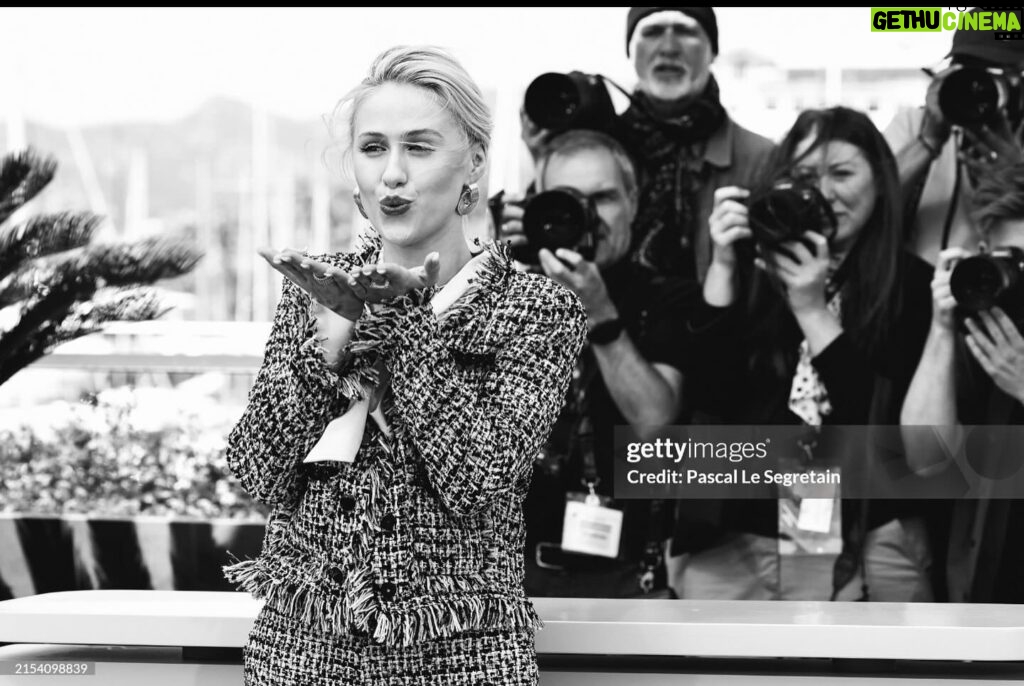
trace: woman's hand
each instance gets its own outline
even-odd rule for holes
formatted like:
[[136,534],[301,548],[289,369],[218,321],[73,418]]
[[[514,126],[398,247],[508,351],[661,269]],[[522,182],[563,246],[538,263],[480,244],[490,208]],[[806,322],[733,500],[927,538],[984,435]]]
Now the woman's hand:
[[729,307],[735,302],[737,295],[737,286],[735,276],[737,258],[734,247],[736,241],[748,238],[752,235],[749,225],[747,206],[741,201],[749,196],[749,190],[731,186],[716,189],[714,196],[714,204],[709,219],[709,228],[713,246],[713,255],[703,285],[703,295],[705,302],[715,307]]
[[717,188],[714,194],[714,203],[709,219],[709,228],[713,246],[713,263],[730,271],[735,268],[736,260],[734,244],[738,241],[752,236],[749,223],[747,206],[741,201],[750,196],[749,190],[733,186]]
[[410,269],[391,263],[384,263],[373,265],[364,265],[348,274],[349,283],[356,294],[366,302],[376,304],[404,295],[412,290],[430,287],[437,283],[440,272],[440,255],[435,251],[426,256],[423,265]]
[[363,311],[364,299],[356,290],[345,273],[334,267],[312,259],[292,249],[285,249],[279,252],[264,248],[257,251],[272,267],[305,291],[315,300],[328,309],[349,320],[356,321]]
[[966,338],[969,350],[984,370],[998,387],[1019,402],[1024,402],[1024,341],[1017,327],[1001,308],[995,307],[991,310],[979,312],[976,321],[969,318],[964,321],[970,333]]
[[769,268],[785,286],[790,308],[796,316],[827,311],[826,288],[830,264],[830,257],[827,239],[819,233],[809,231],[804,233],[801,240],[791,241],[781,244],[780,250],[767,253],[758,259],[760,265],[767,263]]
[[932,327],[939,332],[950,334],[954,331],[956,301],[951,291],[950,282],[952,270],[957,260],[970,256],[969,252],[960,247],[946,248],[939,253],[931,285],[933,314],[932,319]]

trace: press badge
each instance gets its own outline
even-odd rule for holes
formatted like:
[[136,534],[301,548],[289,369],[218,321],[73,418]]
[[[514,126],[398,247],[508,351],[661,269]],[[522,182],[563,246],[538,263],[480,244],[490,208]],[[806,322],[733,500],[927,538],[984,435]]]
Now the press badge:
[[[842,549],[842,529],[839,485],[832,483],[795,483],[791,486],[779,485],[779,524],[780,536],[792,545],[779,548],[783,553],[838,554]],[[809,476],[822,476],[839,473],[835,467],[830,470],[807,470],[800,473]]]
[[571,492],[566,494],[566,503],[561,546],[563,550],[580,553],[611,558],[618,557],[622,527],[623,511],[607,506],[612,502],[611,498],[589,493]]

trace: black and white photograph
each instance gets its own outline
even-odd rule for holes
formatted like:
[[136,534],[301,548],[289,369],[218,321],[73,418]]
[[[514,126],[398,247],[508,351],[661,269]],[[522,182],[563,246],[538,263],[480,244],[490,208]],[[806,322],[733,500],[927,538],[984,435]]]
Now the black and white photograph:
[[1024,8],[975,7],[9,7],[0,10],[0,685],[540,686],[711,684],[1011,683],[1024,678]]

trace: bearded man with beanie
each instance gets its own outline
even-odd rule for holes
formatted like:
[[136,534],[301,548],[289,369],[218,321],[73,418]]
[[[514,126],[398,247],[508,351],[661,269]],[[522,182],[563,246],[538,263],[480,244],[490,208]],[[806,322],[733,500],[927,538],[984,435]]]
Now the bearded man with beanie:
[[774,146],[771,141],[734,123],[720,103],[718,85],[710,70],[719,48],[717,19],[712,7],[631,7],[627,18],[626,47],[639,80],[632,105],[619,119],[619,137],[638,163],[641,193],[637,218],[634,224],[633,259],[646,275],[656,278],[672,275],[702,281],[712,252],[708,224],[715,189],[725,186],[755,187],[758,173]]
[[[637,170],[639,187],[638,212],[633,225],[630,257],[637,268],[638,286],[674,277],[702,281],[712,254],[708,224],[715,188],[733,185],[750,188],[774,146],[771,141],[734,123],[720,103],[718,86],[710,70],[719,48],[718,25],[713,7],[631,7],[626,22],[626,55],[632,58],[638,79],[630,108],[619,116],[612,134],[629,151]],[[536,160],[554,132],[539,129],[523,114],[523,138]]]

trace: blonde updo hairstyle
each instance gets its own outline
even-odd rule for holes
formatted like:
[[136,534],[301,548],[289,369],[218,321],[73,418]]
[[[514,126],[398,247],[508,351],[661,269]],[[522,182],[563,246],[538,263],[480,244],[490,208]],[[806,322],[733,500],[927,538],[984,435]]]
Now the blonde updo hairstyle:
[[374,60],[366,78],[339,100],[328,120],[327,124],[336,149],[340,153],[343,172],[351,178],[354,117],[361,104],[376,88],[389,83],[408,84],[424,88],[432,94],[439,106],[450,114],[466,138],[465,151],[477,144],[481,145],[485,155],[488,149],[493,128],[492,118],[479,88],[459,62],[443,49],[432,46],[396,46],[385,51]]

